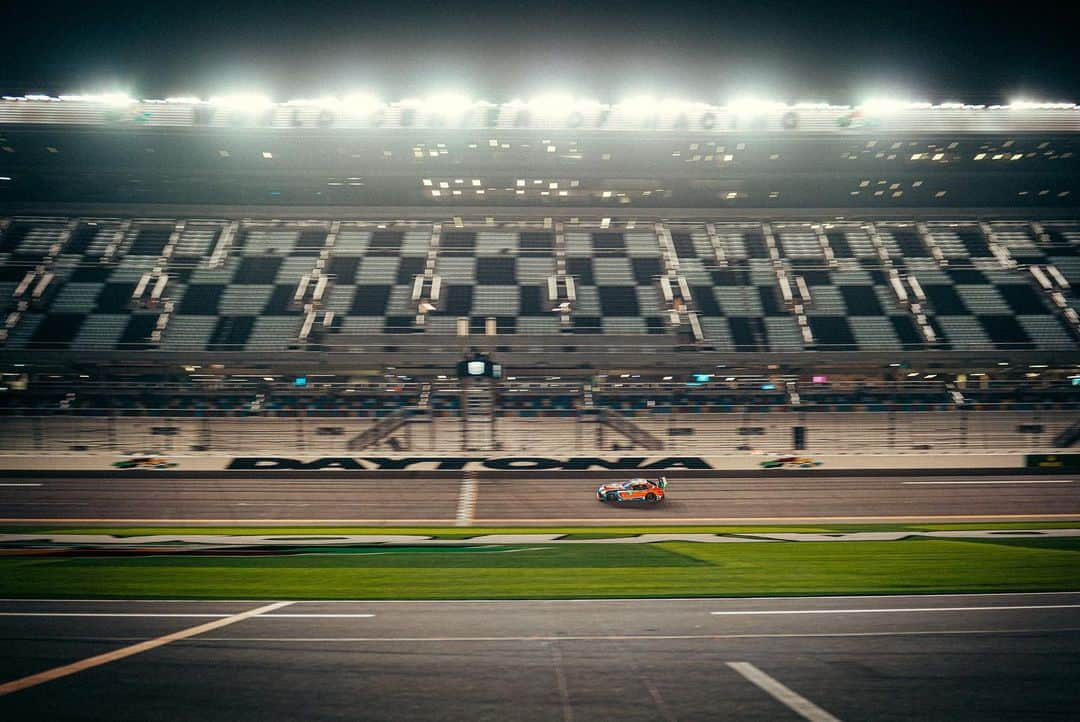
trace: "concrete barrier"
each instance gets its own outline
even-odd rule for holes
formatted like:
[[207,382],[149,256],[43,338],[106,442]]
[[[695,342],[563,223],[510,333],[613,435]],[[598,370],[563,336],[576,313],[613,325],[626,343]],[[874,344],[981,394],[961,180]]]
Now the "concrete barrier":
[[[669,456],[659,455],[533,456],[477,453],[470,455],[389,455],[371,454],[352,456],[223,456],[211,455],[127,456],[115,454],[92,454],[57,456],[0,455],[0,471],[9,475],[18,472],[71,473],[86,472],[123,474],[209,472],[266,475],[315,472],[329,474],[346,472],[375,473],[460,472],[464,471],[531,474],[580,472],[625,475],[709,475],[709,471],[743,473],[819,473],[891,470],[921,473],[984,470],[1017,470],[1029,468],[1029,457],[1022,454],[867,454],[863,455],[747,454],[721,456]],[[1061,470],[1058,458],[1052,455],[1030,455],[1042,464],[1031,464],[1032,470]]]

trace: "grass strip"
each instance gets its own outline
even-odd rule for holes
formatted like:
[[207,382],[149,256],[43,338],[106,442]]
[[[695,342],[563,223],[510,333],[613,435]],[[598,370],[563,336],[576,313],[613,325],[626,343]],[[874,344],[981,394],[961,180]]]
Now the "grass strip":
[[375,554],[336,554],[277,557],[0,558],[0,597],[86,598],[345,599],[471,599],[814,595],[1080,590],[1080,540],[1057,540],[1050,546],[981,543],[963,540],[920,539],[892,542],[818,542],[743,544],[660,543],[646,546],[569,544],[556,547],[507,547],[514,553],[450,554],[441,551]]

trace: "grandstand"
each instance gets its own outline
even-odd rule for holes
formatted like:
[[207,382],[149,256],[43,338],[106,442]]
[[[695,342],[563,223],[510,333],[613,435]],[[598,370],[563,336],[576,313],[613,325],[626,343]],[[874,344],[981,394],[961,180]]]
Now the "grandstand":
[[[726,453],[786,449],[903,451],[1054,448],[1075,441],[1080,327],[1080,219],[1073,204],[1080,112],[1075,106],[725,107],[664,103],[651,108],[580,103],[466,104],[141,101],[111,98],[6,98],[0,101],[0,358],[6,378],[0,411],[9,417],[6,449],[131,451],[298,450],[652,450]],[[503,365],[502,379],[456,378],[457,362],[479,352]],[[162,420],[148,429],[137,415]]]

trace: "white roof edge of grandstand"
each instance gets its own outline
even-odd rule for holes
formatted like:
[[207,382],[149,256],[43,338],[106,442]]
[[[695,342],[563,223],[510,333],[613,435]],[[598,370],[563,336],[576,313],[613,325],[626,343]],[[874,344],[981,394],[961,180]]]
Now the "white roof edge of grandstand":
[[[1080,105],[1071,102],[1018,100],[1005,104],[975,104],[956,102],[933,103],[924,101],[882,100],[876,99],[854,104],[836,104],[812,101],[791,103],[762,100],[734,100],[722,105],[698,101],[641,97],[615,103],[608,103],[582,98],[565,98],[557,109],[549,98],[536,98],[526,101],[516,99],[501,103],[463,98],[457,99],[458,111],[480,107],[540,108],[545,105],[553,112],[586,108],[613,109],[660,105],[666,113],[674,110],[709,109],[733,112],[758,112],[772,110],[865,110],[877,112],[908,110],[1080,110]],[[1,95],[3,101],[71,102],[123,106],[134,104],[214,105],[222,107],[254,109],[269,107],[323,107],[330,108],[357,105],[368,107],[419,107],[426,108],[447,103],[450,99],[442,97],[426,98],[407,98],[395,101],[381,101],[373,96],[304,98],[278,102],[263,96],[245,94],[213,97],[208,100],[193,96],[139,99],[121,94],[106,93],[102,94],[65,94],[53,96],[43,94]]]
[[264,96],[248,94],[215,97],[208,100],[188,96],[140,100],[118,93],[93,95],[7,95],[0,97],[0,125],[71,125],[120,127],[259,128],[271,130],[398,130],[455,129],[479,131],[676,132],[715,134],[732,132],[837,133],[939,132],[943,133],[1080,132],[1080,106],[1074,103],[1020,100],[1004,105],[936,104],[885,99],[870,100],[854,106],[819,103],[781,103],[746,98],[720,105],[674,99],[639,97],[612,104],[566,96],[551,96],[497,103],[450,95],[386,102],[374,96],[364,95],[275,102]]

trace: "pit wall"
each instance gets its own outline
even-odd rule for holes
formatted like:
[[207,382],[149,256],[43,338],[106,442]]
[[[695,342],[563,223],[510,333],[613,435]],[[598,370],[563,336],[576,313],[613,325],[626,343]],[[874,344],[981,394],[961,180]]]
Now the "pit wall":
[[804,452],[790,455],[750,454],[723,456],[609,456],[527,456],[477,453],[448,456],[366,454],[354,456],[185,456],[181,455],[131,456],[116,454],[92,454],[61,456],[0,456],[0,472],[55,472],[132,473],[207,472],[277,474],[316,472],[329,474],[345,472],[505,472],[532,473],[611,472],[622,475],[637,471],[643,475],[670,474],[708,475],[709,471],[728,472],[813,472],[892,470],[928,473],[938,471],[955,473],[974,470],[1080,471],[1080,454],[919,454],[815,455]]

